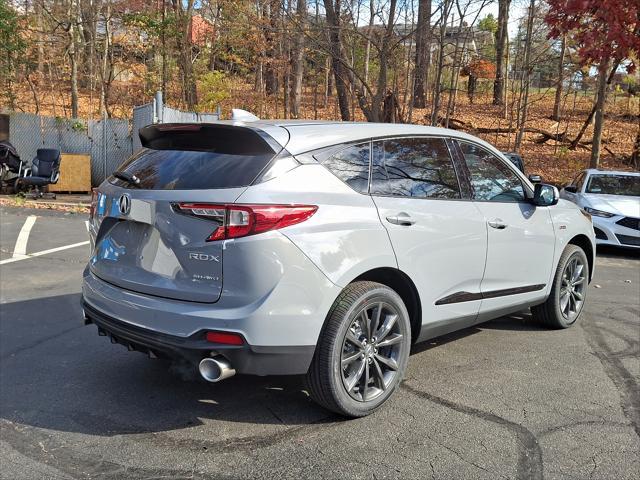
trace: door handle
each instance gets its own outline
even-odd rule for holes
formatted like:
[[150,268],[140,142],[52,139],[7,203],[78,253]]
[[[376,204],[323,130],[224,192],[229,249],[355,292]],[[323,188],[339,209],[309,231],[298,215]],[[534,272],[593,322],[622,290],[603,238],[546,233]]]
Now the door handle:
[[504,229],[508,226],[503,220],[499,218],[495,218],[495,219],[488,221],[488,225],[493,228],[498,229]]
[[387,216],[386,219],[388,222],[396,225],[407,226],[411,226],[417,222],[411,218],[408,214],[402,212],[394,216]]

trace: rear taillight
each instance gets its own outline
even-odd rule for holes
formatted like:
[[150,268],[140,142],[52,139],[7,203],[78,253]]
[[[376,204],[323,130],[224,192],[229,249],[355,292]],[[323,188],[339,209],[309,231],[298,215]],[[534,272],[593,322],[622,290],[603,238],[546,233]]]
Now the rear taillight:
[[244,205],[228,204],[224,205],[196,203],[178,203],[173,206],[177,212],[218,222],[218,226],[206,240],[214,241],[253,235],[298,224],[308,219],[317,211],[318,207],[314,205]]

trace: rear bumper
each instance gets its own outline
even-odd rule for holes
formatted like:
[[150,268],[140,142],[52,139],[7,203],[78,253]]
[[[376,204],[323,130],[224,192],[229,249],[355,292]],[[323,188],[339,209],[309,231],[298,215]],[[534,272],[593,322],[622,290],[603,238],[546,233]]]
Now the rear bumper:
[[96,324],[100,336],[107,336],[112,342],[125,346],[128,350],[142,352],[153,358],[183,359],[195,365],[203,358],[215,354],[225,356],[238,373],[260,375],[274,375],[305,374],[314,354],[314,346],[284,346],[276,347],[254,346],[247,344],[236,346],[214,344],[206,341],[204,330],[195,333],[188,337],[181,337],[157,332],[114,319],[83,302],[86,324]]
[[[226,356],[237,372],[263,375],[302,374],[308,370],[326,316],[341,289],[330,281],[292,242],[279,232],[267,233],[226,242],[224,251],[225,265],[224,290],[220,299],[214,303],[195,302],[155,296],[129,290],[105,281],[93,273],[89,267],[85,268],[82,292],[86,312],[90,319],[107,333],[128,345],[144,347],[142,351],[157,350],[166,356],[186,358],[191,361],[198,360],[215,350]],[[242,348],[223,346],[219,349],[204,339],[204,332],[212,330],[238,333],[245,339],[246,345]]]

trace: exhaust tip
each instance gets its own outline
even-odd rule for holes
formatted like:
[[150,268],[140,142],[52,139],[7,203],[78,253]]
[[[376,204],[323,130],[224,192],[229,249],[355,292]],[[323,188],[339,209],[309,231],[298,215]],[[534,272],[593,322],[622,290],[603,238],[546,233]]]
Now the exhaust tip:
[[211,358],[208,357],[201,360],[199,364],[199,372],[203,379],[209,382],[217,382],[233,376],[236,372],[224,357],[218,356]]

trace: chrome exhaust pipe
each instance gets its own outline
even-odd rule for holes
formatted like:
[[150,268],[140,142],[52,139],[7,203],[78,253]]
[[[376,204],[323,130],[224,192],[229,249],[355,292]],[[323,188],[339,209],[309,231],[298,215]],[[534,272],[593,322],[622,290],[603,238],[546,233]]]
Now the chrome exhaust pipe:
[[218,382],[231,377],[235,375],[236,372],[226,358],[219,356],[214,357],[208,357],[201,360],[199,364],[199,373],[207,382]]

